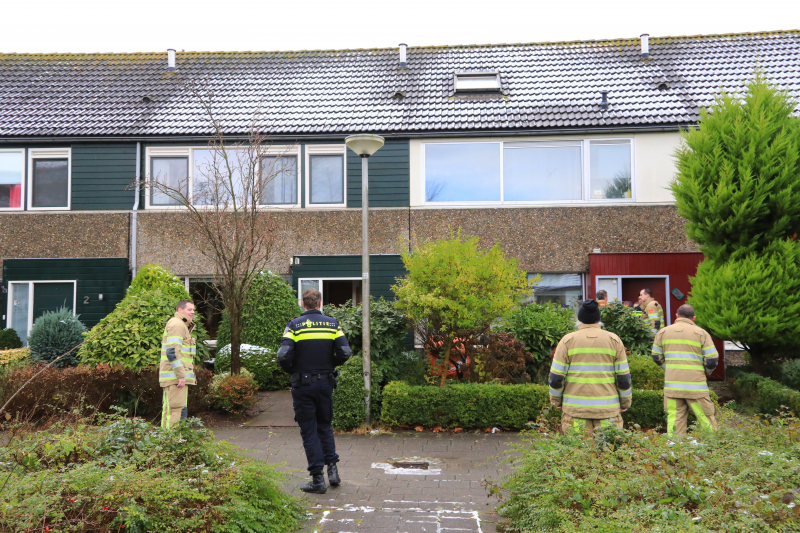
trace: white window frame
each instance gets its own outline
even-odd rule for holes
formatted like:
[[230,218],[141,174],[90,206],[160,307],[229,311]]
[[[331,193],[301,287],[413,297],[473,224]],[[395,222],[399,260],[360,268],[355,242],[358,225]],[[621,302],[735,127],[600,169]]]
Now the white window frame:
[[[520,140],[513,140],[495,141],[491,140],[439,141],[430,141],[422,142],[420,151],[421,205],[426,206],[488,206],[509,205],[513,206],[536,205],[566,205],[570,204],[583,205],[599,204],[636,203],[635,137],[630,136],[576,139]],[[566,146],[580,144],[581,148],[581,190],[582,198],[577,200],[506,201],[504,197],[504,152],[505,144],[516,144],[521,142],[541,144],[542,147],[553,146]],[[489,144],[500,144],[500,201],[459,201],[427,202],[426,197],[426,151],[427,145],[438,144],[452,144],[463,145],[472,143]],[[630,147],[631,165],[631,198],[597,199],[591,199],[590,152],[591,142],[600,143],[604,141],[628,141]]]
[[[305,204],[306,208],[341,208],[347,206],[347,198],[348,194],[347,183],[347,160],[346,145],[332,144],[327,145],[306,145],[305,156],[305,167],[307,170],[305,173]],[[311,175],[310,158],[317,155],[342,155],[343,163],[343,202],[339,203],[328,203],[326,204],[310,202],[310,183]]]
[[671,308],[670,297],[671,293],[669,275],[595,275],[594,286],[596,292],[599,285],[599,279],[617,279],[618,294],[621,296],[622,284],[623,279],[659,278],[664,279],[666,292],[666,302],[661,303],[663,308],[666,310],[665,321],[666,322],[665,326],[671,325]]
[[[479,71],[475,72],[458,72],[454,73],[454,91],[457,93],[499,93],[502,88],[500,76],[500,73],[496,71]],[[496,86],[489,88],[459,88],[459,81],[468,79],[469,78],[475,78],[477,77],[484,78],[495,77]]]
[[[188,197],[193,199],[194,163],[193,154],[194,150],[209,150],[208,145],[201,146],[173,147],[148,147],[146,151],[145,164],[145,209],[160,210],[173,210],[187,209],[181,205],[173,206],[151,205],[151,199],[150,181],[151,159],[161,157],[188,157]],[[278,146],[270,146],[263,151],[263,156],[295,156],[297,161],[297,167],[296,184],[297,190],[296,194],[297,202],[293,204],[260,204],[258,208],[273,209],[288,209],[300,207],[300,177],[302,173],[301,168],[300,145],[287,145],[286,147]],[[196,205],[196,209],[214,208],[210,205]],[[236,150],[232,146],[229,150]]]
[[319,290],[321,294],[320,310],[325,303],[323,284],[324,281],[362,281],[362,277],[304,277],[302,278],[298,278],[297,292],[298,296],[298,304],[302,308],[302,282],[310,280],[319,282]]
[[77,280],[39,280],[27,281],[23,280],[17,281],[8,281],[6,324],[9,328],[13,319],[12,312],[13,310],[12,285],[19,285],[28,284],[28,325],[27,330],[29,335],[33,325],[34,299],[34,284],[69,283],[73,283],[73,316],[76,316],[77,306]]
[[[71,148],[32,148],[28,149],[27,172],[27,186],[26,191],[27,197],[26,202],[27,210],[40,211],[67,211],[71,210],[71,186],[72,168]],[[68,178],[67,185],[67,205],[55,207],[36,207],[32,206],[32,198],[33,176],[34,168],[33,161],[39,159],[63,159],[67,159]]]
[[[0,149],[0,153],[18,153],[22,155],[21,184],[22,195],[27,196],[26,164],[25,149]],[[15,211],[23,211],[26,207],[27,198],[22,198],[19,207],[0,207],[0,212]]]

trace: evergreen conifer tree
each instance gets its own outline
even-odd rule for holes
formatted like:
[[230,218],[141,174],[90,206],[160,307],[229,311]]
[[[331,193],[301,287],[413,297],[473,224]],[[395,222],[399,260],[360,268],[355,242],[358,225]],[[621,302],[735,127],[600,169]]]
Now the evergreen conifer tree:
[[711,109],[702,111],[699,128],[685,132],[683,146],[676,152],[678,175],[671,187],[680,214],[687,220],[686,231],[706,257],[692,281],[693,287],[689,301],[696,309],[698,323],[719,338],[740,342],[749,351],[755,371],[763,373],[766,365],[777,356],[785,356],[800,332],[800,302],[794,302],[800,288],[800,245],[796,240],[800,225],[800,120],[793,114],[797,104],[784,92],[773,87],[761,73],[748,83],[743,101],[739,96],[722,94]]

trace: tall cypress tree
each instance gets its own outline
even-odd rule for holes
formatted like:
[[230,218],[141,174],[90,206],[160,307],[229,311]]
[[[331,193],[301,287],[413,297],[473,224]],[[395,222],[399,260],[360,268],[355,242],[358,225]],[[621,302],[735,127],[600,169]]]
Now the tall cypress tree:
[[680,214],[687,220],[686,231],[706,257],[693,281],[693,289],[689,301],[696,309],[699,323],[717,337],[740,342],[749,352],[756,372],[763,373],[766,365],[777,356],[785,356],[800,332],[799,305],[794,303],[800,288],[800,247],[796,240],[800,225],[800,119],[793,115],[798,103],[771,84],[758,72],[748,84],[744,98],[722,93],[711,109],[702,111],[699,128],[685,132],[682,147],[676,152],[678,175],[671,187]]

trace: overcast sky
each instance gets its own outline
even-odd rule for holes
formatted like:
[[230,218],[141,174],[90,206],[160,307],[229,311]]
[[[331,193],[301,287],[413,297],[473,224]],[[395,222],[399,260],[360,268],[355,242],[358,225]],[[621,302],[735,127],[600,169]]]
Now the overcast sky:
[[197,0],[139,0],[129,2],[102,0],[40,0],[34,3],[3,1],[0,52],[130,52],[163,51],[169,48],[190,51],[282,50],[392,47],[403,41],[410,46],[535,42],[635,37],[642,33],[665,36],[800,29],[800,0],[661,0],[547,0],[459,0],[342,1],[296,0],[292,2]]

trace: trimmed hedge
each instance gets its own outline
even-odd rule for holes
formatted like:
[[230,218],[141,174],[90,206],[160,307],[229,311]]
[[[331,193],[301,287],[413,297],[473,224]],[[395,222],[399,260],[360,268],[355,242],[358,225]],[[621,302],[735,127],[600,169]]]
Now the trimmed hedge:
[[646,356],[631,354],[627,358],[633,386],[638,389],[663,391],[665,371],[655,363],[650,356]]
[[[382,423],[393,426],[410,425],[472,428],[481,427],[504,427],[516,429],[526,428],[529,421],[535,421],[549,404],[549,387],[533,384],[507,385],[490,383],[484,384],[455,384],[444,387],[422,386],[410,386],[403,382],[391,382],[383,389]],[[622,415],[627,424],[638,424],[642,427],[664,427],[666,423],[663,394],[661,390],[634,390],[631,408]],[[552,409],[549,416],[559,416],[559,411]],[[711,391],[711,399],[716,402],[718,397]]]
[[800,414],[800,392],[789,388],[771,379],[751,373],[743,373],[737,379],[730,381],[737,403],[753,408],[759,413],[773,415],[782,411],[784,406],[796,415]]
[[[340,374],[337,387],[333,393],[333,414],[332,427],[336,429],[348,429],[361,426],[365,423],[366,409],[364,399],[366,395],[366,390],[364,386],[363,361],[361,353],[357,353],[350,357],[346,363],[339,367]],[[382,374],[380,368],[373,364],[371,375],[371,414],[373,420],[378,420],[381,414],[382,396],[380,385]]]

